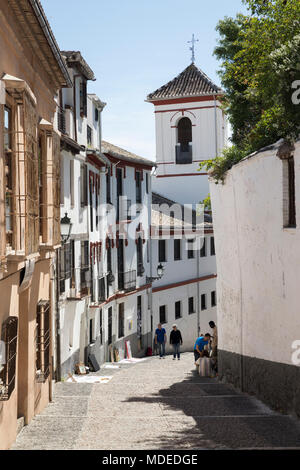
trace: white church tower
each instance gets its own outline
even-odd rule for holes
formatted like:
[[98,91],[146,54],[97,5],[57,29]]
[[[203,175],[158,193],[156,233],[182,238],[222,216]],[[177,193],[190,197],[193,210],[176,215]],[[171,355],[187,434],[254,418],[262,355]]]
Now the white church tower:
[[149,95],[146,101],[154,104],[156,127],[156,156],[157,170],[152,182],[152,190],[182,204],[196,204],[203,200],[209,193],[208,177],[204,170],[199,171],[199,163],[212,158],[219,154],[224,147],[227,138],[226,127],[226,119],[220,105],[220,98],[223,91],[217,86],[192,62],[185,70],[172,80]]

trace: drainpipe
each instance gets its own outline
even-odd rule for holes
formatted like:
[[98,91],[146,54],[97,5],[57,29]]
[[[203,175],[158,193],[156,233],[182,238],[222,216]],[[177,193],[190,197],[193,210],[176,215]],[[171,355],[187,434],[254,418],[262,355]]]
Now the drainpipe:
[[[199,336],[200,330],[200,283],[198,280],[197,285],[197,337]],[[200,275],[200,251],[198,245],[197,247],[196,253],[197,273],[197,279],[199,279]]]

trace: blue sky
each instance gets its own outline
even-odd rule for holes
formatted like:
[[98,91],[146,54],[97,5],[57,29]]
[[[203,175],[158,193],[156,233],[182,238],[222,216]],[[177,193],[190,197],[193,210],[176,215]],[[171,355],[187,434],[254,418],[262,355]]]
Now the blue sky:
[[207,75],[219,85],[220,81],[217,75],[218,63],[213,55],[218,36],[215,28],[218,21],[226,16],[235,16],[238,11],[246,12],[241,0],[83,0],[42,0],[42,4],[59,45],[62,50],[80,50],[84,57],[95,73],[97,81],[89,83],[89,92],[96,93],[107,105],[103,113],[103,135],[104,139],[147,158],[155,159],[155,134],[153,105],[144,101],[147,95],[179,74],[190,62],[191,54],[187,41],[191,39],[193,32],[199,41],[196,45],[196,65],[204,70]]

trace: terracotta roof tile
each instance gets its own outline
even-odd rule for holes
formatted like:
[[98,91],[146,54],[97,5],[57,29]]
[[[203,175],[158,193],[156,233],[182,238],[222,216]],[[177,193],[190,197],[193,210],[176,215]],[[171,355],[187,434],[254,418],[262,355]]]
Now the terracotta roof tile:
[[222,89],[220,88],[211,81],[204,72],[197,68],[193,62],[182,72],[175,78],[152,93],[147,96],[147,101],[151,101],[169,98],[185,97],[206,95],[210,95],[216,93],[223,93]]

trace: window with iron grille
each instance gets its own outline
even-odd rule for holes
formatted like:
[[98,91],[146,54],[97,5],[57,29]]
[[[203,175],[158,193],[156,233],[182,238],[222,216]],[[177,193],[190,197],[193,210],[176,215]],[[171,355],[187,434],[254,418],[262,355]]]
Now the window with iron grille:
[[177,319],[181,318],[181,301],[176,301],[175,304],[175,319]]
[[142,340],[142,296],[138,296],[137,299],[137,335],[138,339]]
[[206,294],[202,294],[201,297],[201,310],[205,310],[207,308],[206,301]]
[[120,303],[118,307],[119,308],[118,317],[118,337],[120,338],[124,336],[124,303]]
[[211,237],[210,240],[210,252],[211,256],[214,256],[215,254],[215,246],[214,237]]
[[87,115],[87,83],[84,79],[80,84],[80,113],[81,117],[86,117]]
[[166,315],[166,305],[163,305],[159,307],[159,321],[162,325],[163,324],[167,322]]
[[2,325],[1,341],[3,342],[5,355],[4,360],[4,364],[0,364],[0,401],[8,401],[15,387],[16,365],[17,346],[18,324],[18,317],[8,317]]
[[58,262],[59,260],[59,276],[60,294],[64,293],[65,291],[65,282],[66,280],[71,278],[71,264],[72,260],[71,243],[67,243],[60,248]]
[[111,204],[111,176],[109,171],[106,175],[106,202],[107,204]]
[[81,260],[80,275],[81,293],[87,293],[88,285],[89,262],[89,241],[87,240],[85,241],[81,241]]
[[141,237],[140,236],[137,240],[137,246],[136,244],[137,250],[137,276],[142,276],[144,272],[143,259],[143,241]]
[[13,130],[13,125],[12,110],[9,106],[4,106],[4,141],[5,163],[6,188],[5,191],[5,209],[6,231],[6,244],[8,249],[13,249],[13,175]]
[[181,260],[181,240],[179,239],[174,239],[174,260]]
[[89,337],[89,343],[92,344],[94,343],[94,323],[93,319],[90,319]]
[[191,314],[195,312],[194,307],[194,297],[190,297],[188,300],[188,313]]
[[158,249],[159,253],[158,260],[160,262],[166,262],[166,240],[158,240]]
[[50,374],[50,306],[49,301],[40,301],[37,306],[36,323],[36,378],[38,382],[45,382]]
[[206,238],[204,237],[202,246],[200,252],[200,257],[206,257]]

